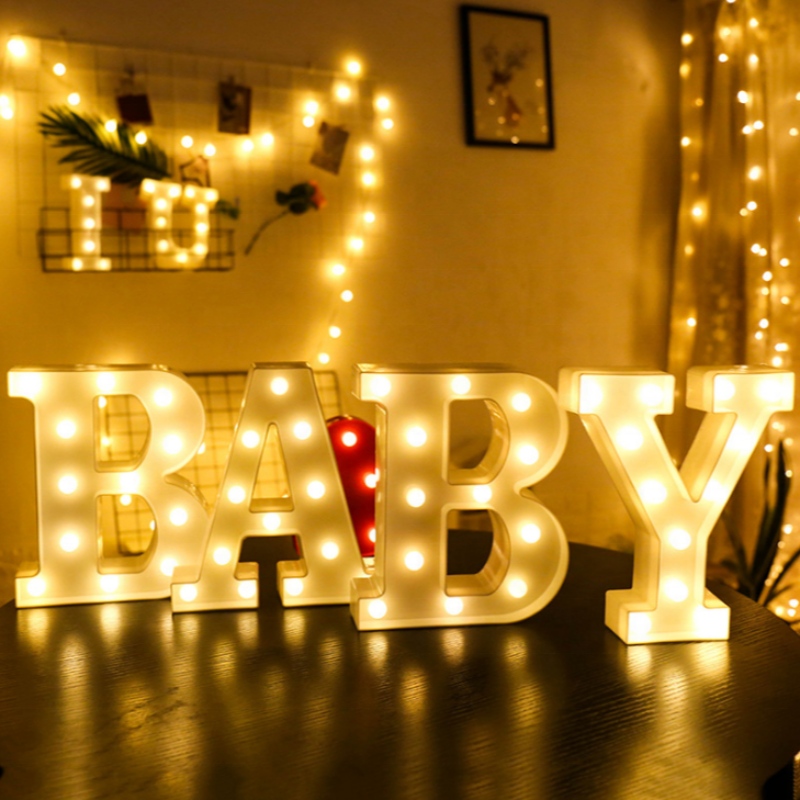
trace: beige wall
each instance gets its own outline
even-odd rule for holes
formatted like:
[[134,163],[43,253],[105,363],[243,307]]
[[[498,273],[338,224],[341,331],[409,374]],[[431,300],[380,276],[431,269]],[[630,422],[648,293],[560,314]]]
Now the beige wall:
[[[346,52],[358,52],[396,102],[397,129],[384,157],[383,228],[354,286],[364,301],[347,321],[352,334],[335,363],[344,386],[349,387],[349,365],[356,362],[506,362],[555,384],[558,368],[569,365],[663,367],[671,248],[678,189],[677,69],[679,57],[680,3],[661,0],[522,0],[499,5],[550,14],[557,141],[556,151],[515,151],[464,146],[456,2],[449,0],[241,0],[232,6],[204,0],[187,4],[148,0],[124,4],[98,0],[31,0],[0,10],[0,36],[15,33],[133,47],[336,68]],[[0,202],[0,374],[13,365],[159,362],[182,370],[243,369],[251,362],[311,359],[316,305],[301,310],[291,299],[315,294],[308,273],[285,274],[274,268],[280,254],[270,247],[229,274],[43,275],[37,263],[19,258],[13,199],[14,167],[8,152],[0,153],[0,177],[11,190]],[[629,521],[584,433],[572,422],[567,454],[540,491],[574,540],[602,543],[629,530]],[[0,563],[6,569],[35,551],[31,408],[23,401],[0,397]],[[367,412],[348,400],[351,412]]]

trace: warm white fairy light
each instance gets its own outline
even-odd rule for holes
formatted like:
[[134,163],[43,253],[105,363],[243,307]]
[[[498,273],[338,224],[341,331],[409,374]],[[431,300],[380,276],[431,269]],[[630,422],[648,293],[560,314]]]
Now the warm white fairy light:
[[9,39],[7,43],[7,50],[11,56],[18,59],[23,58],[27,55],[28,49],[26,43],[22,38],[16,36]]
[[81,100],[80,94],[77,92],[73,92],[68,95],[67,100],[68,104],[72,106],[76,106],[80,104]]
[[66,73],[67,70],[65,65],[61,62],[56,62],[53,66],[52,70],[55,75],[59,77],[63,77]]
[[341,102],[347,102],[352,98],[353,92],[352,88],[347,84],[342,83],[336,86],[334,90],[334,94],[337,100]]

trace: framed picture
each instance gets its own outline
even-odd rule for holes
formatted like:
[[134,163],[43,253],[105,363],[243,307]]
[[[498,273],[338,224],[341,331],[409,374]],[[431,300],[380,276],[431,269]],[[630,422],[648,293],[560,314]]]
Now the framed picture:
[[234,79],[219,83],[218,112],[218,130],[223,133],[244,134],[249,134],[250,130],[251,99],[252,93],[250,87],[236,84]]
[[465,102],[466,140],[469,145],[547,148],[551,150],[555,146],[550,64],[548,18],[543,15],[463,4],[460,8]]

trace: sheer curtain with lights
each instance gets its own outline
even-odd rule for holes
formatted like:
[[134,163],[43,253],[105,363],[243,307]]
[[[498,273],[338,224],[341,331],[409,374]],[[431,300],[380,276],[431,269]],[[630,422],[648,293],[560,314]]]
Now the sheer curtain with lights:
[[[682,187],[672,295],[669,367],[681,384],[689,365],[746,364],[796,369],[800,252],[800,4],[794,0],[685,0],[685,21],[681,44]],[[791,478],[791,464],[800,458],[799,412],[774,417],[760,460],[756,458],[726,521],[745,541],[754,539],[766,498],[761,478],[762,469],[782,442]],[[800,545],[800,504],[796,487],[790,492],[772,577]],[[675,455],[685,453],[696,426],[691,412],[681,412],[681,401],[668,424],[668,435]],[[800,585],[781,593],[769,607],[792,623],[797,613]],[[781,583],[787,587],[800,578],[800,571],[793,570]],[[718,543],[712,559],[721,557],[722,544]]]

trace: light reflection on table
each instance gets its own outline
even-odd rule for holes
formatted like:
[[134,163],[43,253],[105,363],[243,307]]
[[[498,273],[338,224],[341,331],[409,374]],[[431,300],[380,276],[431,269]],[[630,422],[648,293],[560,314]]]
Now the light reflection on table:
[[0,608],[0,763],[5,769],[0,788],[14,798],[226,797],[324,798],[346,796],[392,798],[735,798],[758,797],[762,785],[800,746],[800,639],[765,612],[732,592],[723,599],[734,603],[732,642],[626,646],[602,626],[602,592],[630,581],[630,560],[618,554],[574,546],[567,584],[549,608],[524,623],[505,626],[357,633],[345,607],[282,610],[271,588],[270,563],[263,563],[261,610],[172,615],[167,601],[22,610]]

